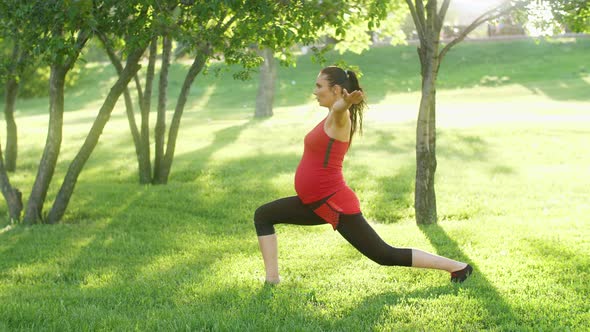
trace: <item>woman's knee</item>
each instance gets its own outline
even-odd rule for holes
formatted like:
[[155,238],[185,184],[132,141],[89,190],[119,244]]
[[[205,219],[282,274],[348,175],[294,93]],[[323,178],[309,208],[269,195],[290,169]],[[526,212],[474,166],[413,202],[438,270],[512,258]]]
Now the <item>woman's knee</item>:
[[405,248],[400,248],[390,247],[374,255],[368,255],[369,258],[378,264],[385,266],[412,266],[412,254],[411,249]]
[[270,217],[270,215],[268,212],[268,204],[264,204],[256,209],[254,213],[254,221],[256,224],[260,223],[264,223],[268,221]]
[[254,216],[254,223],[257,235],[258,236],[270,235],[275,233],[273,222],[268,213],[267,205],[263,205],[256,209]]

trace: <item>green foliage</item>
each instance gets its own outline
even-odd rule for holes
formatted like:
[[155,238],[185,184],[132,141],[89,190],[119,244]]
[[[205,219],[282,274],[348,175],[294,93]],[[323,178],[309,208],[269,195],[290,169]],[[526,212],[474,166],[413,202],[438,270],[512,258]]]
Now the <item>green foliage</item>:
[[408,8],[406,4],[401,1],[388,1],[374,0],[371,1],[346,2],[347,9],[343,12],[341,21],[331,25],[325,25],[324,32],[328,36],[337,40],[335,49],[342,53],[346,51],[350,51],[359,54],[368,49],[374,39],[382,39],[389,38],[392,45],[403,43],[406,38],[401,28],[403,22],[408,14]]
[[[21,76],[19,90],[19,97],[24,98],[45,97],[49,95],[49,83],[50,69],[48,66],[40,65],[38,66],[32,66]],[[80,73],[80,65],[75,65],[68,73],[66,77],[65,86],[66,89],[71,89],[77,84]]]
[[520,11],[514,14],[518,21],[527,23],[537,29],[548,32],[552,34],[564,33],[564,29],[572,32],[583,33],[590,33],[590,3],[585,0],[536,0],[530,2],[526,9]]
[[586,0],[560,0],[558,1],[551,1],[549,2],[552,7],[556,19],[564,24],[574,32],[586,33],[590,33],[590,3]]
[[199,1],[186,6],[181,5],[178,24],[179,30],[174,34],[180,44],[185,46],[191,52],[201,51],[205,45],[209,48],[212,58],[222,60],[229,65],[238,64],[242,66],[243,70],[235,75],[238,79],[249,79],[252,72],[258,68],[262,60],[256,52],[256,48],[269,48],[282,53],[281,61],[286,64],[293,63],[294,58],[290,51],[291,47],[297,44],[309,44],[315,41],[318,35],[318,31],[326,22],[323,18],[327,17],[322,10],[329,2],[305,1],[261,1]]
[[0,62],[0,82],[4,83],[9,78],[14,78],[18,81],[22,73],[35,61],[32,55],[38,36],[32,29],[28,29],[33,23],[31,22],[33,17],[32,5],[13,0],[7,1],[0,2],[0,47],[2,47]]

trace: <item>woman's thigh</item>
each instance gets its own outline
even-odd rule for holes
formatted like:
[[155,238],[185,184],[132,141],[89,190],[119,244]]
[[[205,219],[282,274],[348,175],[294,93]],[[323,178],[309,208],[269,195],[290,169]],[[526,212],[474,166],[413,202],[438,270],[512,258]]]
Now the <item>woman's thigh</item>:
[[316,225],[325,224],[326,222],[317,215],[307,206],[303,204],[297,195],[283,198],[264,204],[257,209],[255,213],[255,222],[260,223],[265,223],[278,224],[282,223],[300,225]]

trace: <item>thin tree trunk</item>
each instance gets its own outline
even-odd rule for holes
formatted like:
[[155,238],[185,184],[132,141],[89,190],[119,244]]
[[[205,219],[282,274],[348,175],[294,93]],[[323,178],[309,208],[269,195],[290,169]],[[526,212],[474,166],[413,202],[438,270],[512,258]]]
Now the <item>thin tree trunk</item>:
[[437,212],[435,188],[435,175],[437,164],[435,146],[436,141],[435,116],[435,79],[433,72],[424,79],[423,95],[420,106],[417,129],[416,144],[416,161],[415,200],[414,204],[415,208],[416,220],[418,224],[431,224],[437,222]]
[[273,51],[270,49],[266,48],[260,51],[264,59],[264,60],[260,68],[260,78],[256,102],[255,118],[271,117],[273,114],[273,104],[275,92],[276,69]]
[[[135,118],[135,113],[132,98],[128,87],[126,87],[123,93],[126,107],[126,113],[131,133],[135,148],[138,163],[139,177],[140,184],[149,182],[150,172],[150,166],[149,155],[145,156],[145,151],[141,147],[141,137]],[[107,54],[118,74],[120,76],[123,70],[123,66],[119,58],[108,43],[106,36],[100,33],[98,35],[105,49]],[[140,105],[141,107],[142,97],[141,86],[138,86],[138,90]],[[133,78],[137,78],[136,74]]]
[[5,158],[6,162],[5,166],[7,171],[12,172],[16,170],[17,150],[18,152],[17,144],[18,138],[17,131],[17,127],[14,115],[16,100],[18,92],[19,84],[17,80],[13,75],[6,81],[5,102],[5,106],[4,111],[6,123],[6,128],[7,132]]
[[170,58],[172,46],[171,38],[165,35],[162,39],[163,48],[159,82],[159,93],[156,124],[155,129],[155,149],[154,172],[153,184],[159,184],[160,182],[163,163],[166,128],[166,109],[167,95],[168,77],[170,62]]
[[38,168],[38,172],[28,201],[24,219],[24,224],[31,224],[36,223],[42,220],[42,211],[48,188],[55,170],[56,165],[61,145],[62,137],[63,116],[64,104],[64,93],[65,77],[67,69],[60,65],[52,65],[51,68],[49,84],[50,86],[50,113],[47,137],[44,151]]
[[171,122],[168,138],[166,152],[159,177],[154,179],[155,183],[165,184],[168,180],[174,156],[176,142],[183,112],[187,101],[190,88],[194,80],[203,68],[209,56],[210,49],[204,47],[195,58],[186,76],[178,98],[176,107]]
[[140,68],[139,61],[143,53],[144,49],[134,51],[129,55],[125,69],[121,73],[117,81],[110,90],[88,135],[83,145],[69,167],[61,187],[57,195],[52,208],[47,219],[48,223],[56,223],[61,220],[64,214],[75,187],[78,177],[87,161],[97,144],[101,134],[105,126],[109,119],[118,99],[125,89],[130,81]]
[[9,215],[10,220],[15,221],[19,221],[23,207],[22,200],[22,195],[20,191],[12,186],[9,179],[4,163],[2,156],[2,150],[0,145],[0,189],[6,201],[8,209]]
[[145,88],[141,97],[141,90],[137,79],[136,82],[137,88],[140,95],[141,111],[140,140],[140,147],[142,156],[144,156],[144,163],[140,169],[140,184],[147,184],[151,183],[152,178],[150,144],[150,136],[149,117],[151,109],[151,101],[157,51],[157,37],[153,37],[150,44],[149,53],[149,57],[146,75]]
[[419,110],[416,133],[416,169],[414,205],[417,224],[431,224],[437,222],[437,212],[435,188],[435,174],[437,166],[436,153],[436,115],[436,83],[439,65],[439,53],[438,53],[441,28],[449,1],[445,0],[441,9],[440,17],[438,11],[437,0],[428,1],[425,7],[421,0],[415,1],[415,7],[411,0],[407,0],[413,19],[419,34],[420,44],[418,51],[421,65],[422,87],[422,95]]

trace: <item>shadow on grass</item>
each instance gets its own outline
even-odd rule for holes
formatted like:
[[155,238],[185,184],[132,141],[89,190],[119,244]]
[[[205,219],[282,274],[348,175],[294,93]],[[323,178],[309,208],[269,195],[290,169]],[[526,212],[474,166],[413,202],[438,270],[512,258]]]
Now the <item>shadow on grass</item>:
[[587,73],[573,73],[571,78],[565,79],[552,80],[548,82],[528,82],[521,84],[533,93],[532,94],[545,96],[558,101],[590,101],[590,93],[586,92],[590,90],[590,84],[583,78],[590,76],[590,73],[586,72]]
[[242,124],[228,127],[215,132],[213,140],[209,145],[198,150],[181,154],[175,156],[175,163],[189,164],[183,167],[184,171],[171,172],[171,176],[177,177],[183,181],[189,181],[197,177],[207,164],[214,153],[224,148],[237,141],[242,131],[254,124],[265,120],[250,120]]
[[519,318],[514,312],[509,304],[503,298],[495,287],[477,267],[477,265],[463,252],[458,243],[449,236],[440,225],[436,224],[430,225],[420,225],[419,227],[422,232],[428,239],[439,255],[451,258],[460,261],[467,262],[472,265],[474,269],[473,276],[464,283],[468,287],[476,287],[477,291],[473,294],[479,294],[482,298],[482,307],[486,309],[484,323],[486,328],[492,329],[496,326],[500,326],[506,322],[513,322],[519,326]]
[[[2,295],[17,299],[12,303],[29,302],[20,314],[27,317],[15,318],[16,313],[10,315],[14,327],[36,326],[42,324],[59,330],[66,326],[87,326],[91,329],[108,326],[118,319],[122,329],[159,323],[148,318],[149,313],[172,311],[172,324],[179,324],[178,317],[194,308],[195,304],[178,304],[179,288],[211,281],[211,269],[221,261],[255,251],[255,236],[252,219],[255,208],[263,202],[272,199],[277,189],[272,183],[274,176],[293,169],[297,156],[272,154],[267,156],[240,159],[216,166],[212,177],[208,174],[199,174],[193,183],[175,183],[168,186],[137,186],[134,192],[121,193],[109,201],[99,200],[104,210],[103,220],[89,224],[22,227],[3,237],[11,243],[0,254],[14,258],[0,263],[0,277],[18,285]],[[197,321],[195,328],[202,328],[203,324],[211,324],[207,317],[191,311],[187,320]],[[211,297],[211,304],[203,296],[196,302],[205,309],[227,303]],[[46,305],[56,307],[60,320],[42,309]],[[204,186],[209,180],[219,185],[213,194]],[[19,266],[30,266],[21,279],[15,273]],[[61,296],[46,291],[48,287],[59,287]],[[90,198],[81,209],[86,209],[96,202]],[[85,315],[88,311],[100,313],[100,315]],[[116,316],[109,318],[104,315],[109,312]],[[240,306],[241,301],[227,301]],[[251,236],[252,241],[244,241],[246,236]],[[201,294],[202,290],[196,290],[195,294]]]
[[[221,298],[228,299],[226,306],[216,307],[216,314],[227,319],[222,321],[210,319],[205,323],[206,329],[217,330],[225,330],[240,327],[248,331],[278,330],[283,331],[368,331],[375,330],[383,319],[383,306],[395,306],[415,298],[423,299],[458,292],[448,287],[436,287],[405,293],[387,293],[367,298],[354,308],[341,313],[341,309],[325,308],[326,303],[318,297],[313,287],[297,284],[296,285],[262,286],[256,291],[247,291],[251,296],[244,296],[244,289],[239,287],[230,288],[215,293],[204,299],[204,303],[218,303]],[[201,315],[213,309],[199,305],[192,310]],[[325,315],[326,310],[338,313],[337,317]],[[237,298],[241,301],[235,301],[229,300]]]
[[376,138],[376,142],[368,147],[369,150],[383,151],[387,152],[391,154],[404,154],[410,151],[415,151],[415,143],[411,140],[400,136],[407,134],[406,132],[402,132],[401,135],[400,134],[378,129],[379,130],[372,131],[369,135]]
[[584,281],[590,277],[590,255],[582,251],[573,251],[556,240],[538,239],[527,239],[528,245],[523,247],[529,249],[538,259],[542,264],[538,269],[549,269],[552,271],[544,274],[548,277],[550,277],[552,282],[557,284],[564,289],[567,289],[575,294],[583,294],[587,289],[587,285]]
[[[20,304],[24,317],[12,320],[12,328],[42,325],[50,329],[63,330],[65,326],[81,328],[85,326],[92,330],[100,327],[130,329],[148,318],[146,313],[152,310],[161,310],[175,306],[175,295],[179,287],[186,283],[200,283],[209,277],[208,269],[223,257],[240,254],[244,248],[236,245],[247,231],[245,224],[235,226],[241,231],[227,232],[228,220],[237,221],[221,214],[213,218],[192,215],[188,212],[178,213],[162,208],[160,196],[147,189],[134,196],[128,203],[128,207],[122,210],[109,220],[87,229],[80,229],[57,239],[54,235],[68,225],[55,226],[42,236],[36,238],[23,238],[16,244],[27,258],[13,263],[21,265],[41,263],[48,271],[39,268],[25,280],[18,281],[14,275],[10,279],[17,285],[2,295],[14,298],[10,303],[28,302],[26,306]],[[193,211],[204,209],[223,210],[225,203],[211,204],[202,201]],[[43,240],[42,244],[37,243],[37,250],[24,250],[36,240]],[[58,297],[47,288],[60,288]],[[46,305],[54,307],[49,313],[42,309]],[[3,264],[1,275],[11,266]],[[52,313],[57,311],[61,318],[57,319]],[[38,250],[51,252],[41,255]],[[99,313],[96,315],[84,315],[89,312]]]
[[[70,204],[62,223],[67,224],[75,220],[77,224],[82,220],[92,218],[94,213],[99,213],[94,217],[99,218],[106,216],[101,214],[100,208],[96,209],[97,204],[114,204],[114,206],[108,206],[110,212],[120,210],[120,206],[132,205],[136,202],[144,202],[148,198],[137,199],[130,202],[129,198],[139,194],[145,196],[150,196],[149,187],[137,185],[136,189],[130,197],[122,197],[117,201],[111,201],[107,198],[100,198],[101,193],[90,189],[83,198],[77,196],[82,195],[80,186],[88,188],[104,186],[101,177],[95,177],[90,181],[84,178],[78,181],[76,190],[73,195],[72,200],[79,200],[74,211],[74,204]],[[217,133],[214,142],[209,146],[195,153],[201,158],[196,166],[200,170],[206,163],[209,157],[216,151],[236,140],[241,131],[252,123],[248,122],[242,125],[226,128]],[[42,228],[53,227],[46,225],[39,225],[31,228],[25,227],[12,231],[11,238],[13,245],[7,251],[19,250],[21,243],[25,248],[29,247],[37,241],[38,237],[42,237]],[[95,169],[99,169],[99,174],[106,172],[117,172],[116,168],[111,169],[112,165],[103,163],[96,164],[91,161],[97,157],[93,155],[81,173],[92,173]],[[124,145],[131,143],[124,140],[117,143],[120,148],[112,145],[109,149],[109,157],[98,156],[100,160],[109,160],[114,155],[120,154],[116,150],[122,150]],[[51,244],[55,246],[52,250],[58,252],[63,248],[68,247],[72,243],[60,242]],[[63,180],[63,174],[56,172],[54,182],[60,185]],[[69,161],[62,161],[58,164],[59,168],[65,170],[69,164]],[[130,174],[126,181],[131,183],[138,178]],[[159,207],[158,201],[154,201],[150,207]],[[48,200],[45,208],[50,208],[52,202]],[[195,176],[200,173],[191,171],[191,175]],[[12,266],[6,265],[4,270],[8,270]],[[36,258],[31,257],[30,263],[34,262]],[[27,259],[18,263],[27,263]],[[80,240],[74,237],[73,242]],[[2,234],[5,238],[8,234]],[[4,269],[0,266],[0,272]]]
[[388,224],[397,222],[414,216],[413,205],[413,199],[415,171],[415,166],[408,165],[401,168],[395,176],[378,177],[377,182],[380,193],[373,202],[374,206],[374,210],[372,214],[378,222]]
[[[406,165],[397,168],[393,175],[379,177],[374,180],[378,184],[373,188],[367,188],[379,192],[374,198],[364,203],[369,209],[370,218],[383,223],[392,223],[405,219],[414,218],[415,214],[414,209],[415,159],[409,164],[406,157],[405,161]],[[485,139],[478,136],[446,131],[440,131],[438,135],[437,150],[437,157],[439,169],[434,177],[438,178],[445,176],[456,177],[456,174],[441,173],[440,169],[445,163],[456,164],[457,160],[466,167],[471,163],[486,163],[489,172],[492,176],[500,174],[504,175],[516,173],[513,167],[501,164],[501,160],[494,159],[490,154],[489,142]],[[410,147],[405,147],[401,149],[386,145],[392,136],[381,133],[382,136],[376,146],[371,145],[370,149],[377,149],[381,148],[385,151],[391,151],[391,155],[406,155]],[[441,220],[452,219],[468,219],[473,217],[474,210],[465,204],[457,211],[450,214],[439,215]],[[355,169],[355,175],[350,184],[356,184],[360,179],[373,178],[369,168],[360,166]],[[459,168],[456,172],[462,172]]]
[[445,130],[439,130],[437,133],[437,156],[440,156],[441,158],[458,159],[466,161],[481,161],[489,159],[489,144],[486,140],[479,136],[462,134],[456,131],[452,132]]
[[[402,290],[398,292],[388,292],[368,297],[352,309],[347,311],[345,317],[336,321],[329,321],[332,329],[345,329],[352,322],[356,321],[361,322],[362,326],[358,326],[363,330],[372,330],[378,327],[385,320],[393,320],[397,326],[405,326],[406,329],[417,330],[428,330],[428,326],[421,326],[422,323],[413,321],[411,317],[405,316],[401,317],[398,315],[389,318],[384,318],[384,312],[386,307],[406,306],[410,303],[416,301],[420,302],[429,299],[433,299],[450,295],[457,296],[464,296],[459,294],[459,289],[448,286],[436,286],[417,289],[409,292]],[[443,326],[454,326],[450,321],[444,321],[434,325],[443,328]],[[419,307],[414,307],[413,310],[420,311]],[[461,329],[463,327],[455,326],[453,327]]]

